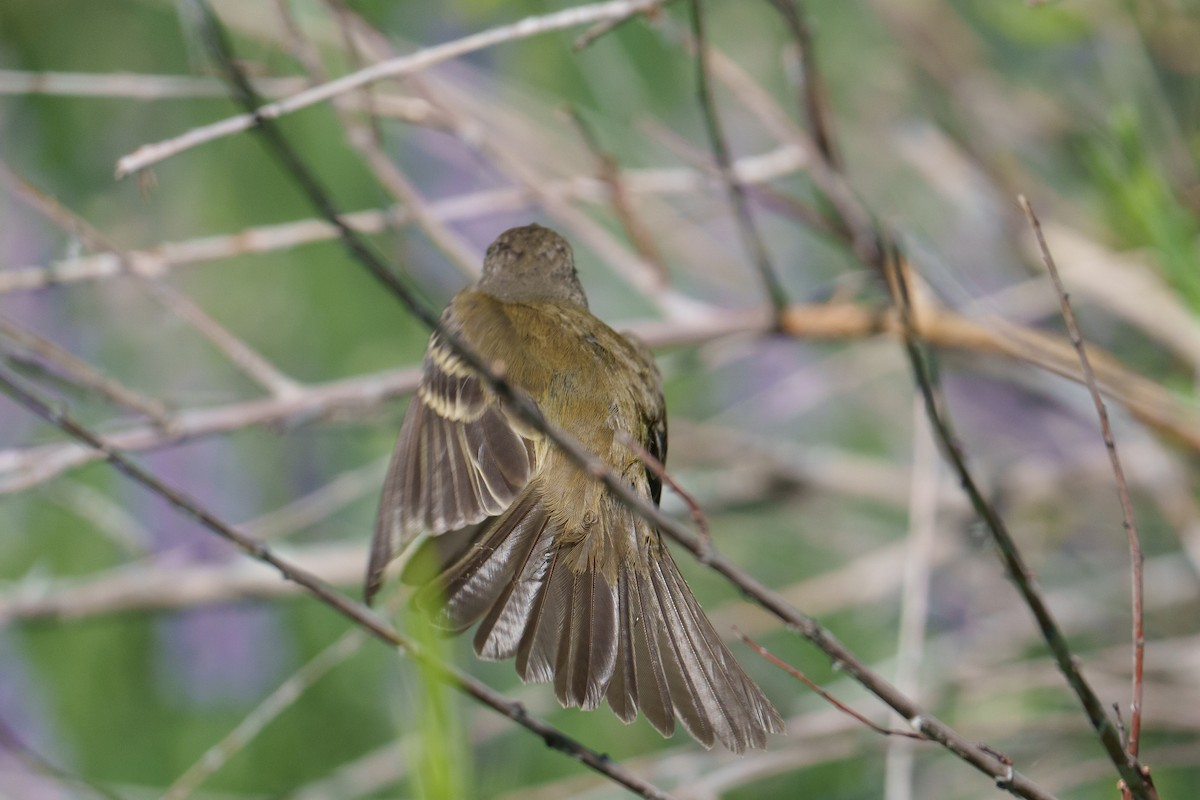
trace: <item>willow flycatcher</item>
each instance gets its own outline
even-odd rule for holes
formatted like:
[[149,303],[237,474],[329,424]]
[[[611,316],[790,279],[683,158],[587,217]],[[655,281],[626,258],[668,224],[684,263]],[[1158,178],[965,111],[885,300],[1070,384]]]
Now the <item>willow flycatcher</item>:
[[[366,584],[368,601],[378,591],[386,566],[423,531],[434,537],[481,523],[467,546],[447,557],[414,599],[442,627],[458,633],[478,622],[473,648],[482,659],[515,659],[522,680],[553,683],[561,704],[593,710],[604,698],[621,721],[632,722],[639,709],[664,736],[672,735],[677,716],[689,733],[707,748],[718,742],[735,752],[765,747],[767,734],[784,729],[778,712],[738,664],[700,608],[655,527],[618,500],[607,487],[575,465],[557,446],[511,411],[435,332],[428,345],[421,382],[403,423],[382,495]],[[506,231],[488,248],[479,282],[457,294],[441,317],[441,328],[502,371],[509,385],[529,395],[547,422],[570,434],[643,498],[659,503],[662,483],[624,442],[626,435],[664,462],[667,448],[667,428],[661,378],[647,346],[613,330],[589,312],[569,244],[552,229],[531,225]]]

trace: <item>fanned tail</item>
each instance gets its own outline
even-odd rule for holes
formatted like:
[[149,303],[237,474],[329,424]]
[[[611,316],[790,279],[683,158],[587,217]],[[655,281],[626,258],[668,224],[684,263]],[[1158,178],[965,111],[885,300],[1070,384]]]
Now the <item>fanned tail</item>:
[[564,706],[594,709],[603,698],[614,669],[618,618],[616,588],[597,570],[579,561],[580,542],[563,543],[562,530],[552,520],[541,500],[540,484],[532,482],[505,513],[496,519],[487,532],[435,580],[417,593],[416,603],[442,627],[457,632],[482,619],[473,643],[478,656],[495,661],[516,656],[518,673],[528,682],[554,682],[557,697]]
[[608,702],[620,719],[630,721],[637,707],[665,737],[672,734],[676,715],[693,737],[709,748],[716,742],[737,753],[766,746],[767,733],[783,732],[783,720],[761,690],[743,670],[714,629],[684,581],[668,550],[659,543],[657,553],[649,561],[648,575],[626,569],[621,578],[622,637],[617,656],[618,667],[608,688]]
[[[473,642],[478,656],[492,661],[516,656],[516,669],[525,682],[553,682],[557,699],[565,706],[593,709],[605,698],[620,720],[631,723],[639,711],[666,737],[673,733],[677,716],[689,733],[708,748],[717,742],[737,753],[766,746],[767,734],[784,730],[780,715],[730,653],[695,600],[666,547],[655,537],[648,558],[621,562],[611,579],[605,575],[603,558],[589,558],[588,540],[565,536],[541,500],[540,482],[535,478],[514,502],[453,565],[417,594],[416,601],[440,626],[458,632],[481,620]],[[644,531],[639,520],[633,530]]]

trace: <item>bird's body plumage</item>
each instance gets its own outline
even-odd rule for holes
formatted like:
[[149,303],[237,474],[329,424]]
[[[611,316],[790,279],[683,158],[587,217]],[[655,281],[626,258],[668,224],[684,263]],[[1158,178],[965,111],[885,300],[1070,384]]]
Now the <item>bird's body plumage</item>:
[[[591,709],[604,698],[622,721],[633,721],[639,708],[665,736],[673,732],[675,717],[706,747],[718,741],[735,751],[764,746],[767,733],[783,729],[777,712],[724,646],[687,587],[659,533],[541,434],[512,413],[436,333],[427,350],[422,381],[403,425],[382,498],[368,577],[368,596],[376,591],[387,563],[422,531],[437,535],[483,522],[473,543],[440,568],[441,572],[417,593],[416,601],[441,626],[457,632],[479,622],[474,645],[484,659],[514,658],[523,680],[554,683],[557,698],[565,705]],[[648,348],[606,326],[589,312],[565,240],[546,228],[529,226],[504,233],[490,249],[480,284],[457,294],[442,316],[441,328],[502,372],[507,382],[532,398],[549,424],[569,433],[642,497],[657,503],[661,485],[623,438],[631,439],[663,461],[666,455],[666,416],[659,374]]]

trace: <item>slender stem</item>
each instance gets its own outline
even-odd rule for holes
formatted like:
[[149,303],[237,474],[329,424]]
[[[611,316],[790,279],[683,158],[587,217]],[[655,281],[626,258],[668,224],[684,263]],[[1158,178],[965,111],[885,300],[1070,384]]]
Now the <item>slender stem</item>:
[[954,470],[965,493],[989,532],[1010,578],[1028,607],[1068,684],[1079,700],[1111,761],[1125,782],[1140,800],[1152,800],[1156,795],[1135,759],[1125,752],[1119,733],[1105,711],[1103,704],[1083,675],[1081,667],[1053,616],[1005,523],[993,504],[989,501],[966,463],[966,458],[949,419],[930,352],[923,347],[913,309],[906,271],[907,267],[900,254],[893,249],[888,254],[884,266],[894,302],[901,315],[905,348],[930,421],[945,456]]
[[697,87],[700,104],[712,148],[733,209],[744,244],[751,256],[759,273],[769,300],[779,322],[787,303],[787,296],[772,264],[768,251],[751,213],[745,189],[733,171],[730,149],[719,119],[709,77],[708,56],[703,12],[701,0],[691,0],[693,31],[696,49]]
[[494,28],[384,61],[303,91],[273,103],[256,105],[246,113],[194,129],[172,139],[145,145],[118,160],[115,175],[121,179],[189,149],[214,140],[258,127],[263,120],[276,119],[380,80],[413,74],[441,62],[503,43],[562,29],[626,16],[661,6],[665,0],[610,0],[605,2],[573,7],[541,16],[529,17],[512,24]]
[[1095,374],[1066,290],[1054,259],[1046,241],[1040,222],[1027,198],[1022,194],[1018,200],[1034,232],[1041,254],[1057,293],[1070,340],[1077,353],[1085,384],[1093,401],[1099,419],[1102,436],[1112,469],[1123,516],[1123,524],[1130,553],[1132,608],[1132,633],[1133,649],[1131,714],[1126,748],[1130,756],[1137,759],[1141,732],[1145,642],[1144,633],[1144,587],[1143,583],[1144,559],[1127,482],[1115,443],[1106,406],[1098,388]]

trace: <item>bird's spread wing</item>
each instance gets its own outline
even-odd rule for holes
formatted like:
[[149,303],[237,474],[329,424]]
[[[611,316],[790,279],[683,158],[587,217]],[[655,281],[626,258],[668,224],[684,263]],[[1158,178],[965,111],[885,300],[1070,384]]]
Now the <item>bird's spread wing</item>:
[[[532,443],[515,430],[506,411],[493,393],[445,342],[440,334],[435,333],[427,348],[422,379],[404,421],[382,493],[365,590],[368,600],[378,591],[387,563],[423,530],[435,535],[463,528],[505,511],[528,481],[532,470]],[[447,330],[459,330],[451,310],[442,318]]]

